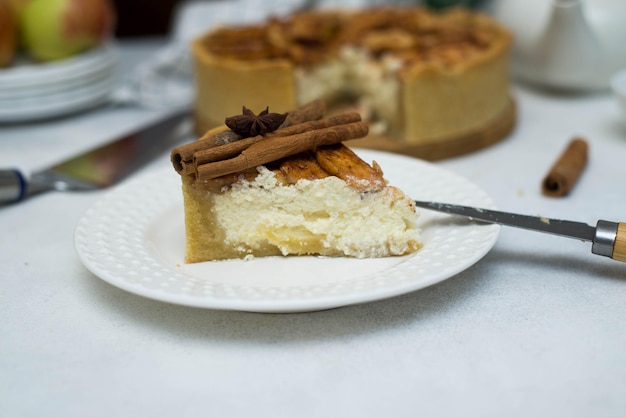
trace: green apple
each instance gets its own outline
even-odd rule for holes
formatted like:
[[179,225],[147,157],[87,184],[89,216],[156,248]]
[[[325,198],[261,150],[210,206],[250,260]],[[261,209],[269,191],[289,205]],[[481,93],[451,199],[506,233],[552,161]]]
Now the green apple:
[[114,13],[112,4],[107,0],[30,0],[24,7],[20,15],[20,21],[21,35],[24,48],[34,59],[41,61],[49,61],[67,58],[98,45],[111,34],[114,20]]
[[17,48],[17,20],[11,5],[8,0],[0,0],[0,67],[4,67],[10,63]]

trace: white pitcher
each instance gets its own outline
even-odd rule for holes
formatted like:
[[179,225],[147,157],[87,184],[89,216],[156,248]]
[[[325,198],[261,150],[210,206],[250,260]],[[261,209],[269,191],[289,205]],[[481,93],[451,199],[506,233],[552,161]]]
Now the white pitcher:
[[510,29],[515,37],[512,52],[512,68],[515,76],[532,83],[564,90],[595,90],[608,88],[610,76],[618,70],[626,67],[626,0],[493,0],[488,9],[492,16]]

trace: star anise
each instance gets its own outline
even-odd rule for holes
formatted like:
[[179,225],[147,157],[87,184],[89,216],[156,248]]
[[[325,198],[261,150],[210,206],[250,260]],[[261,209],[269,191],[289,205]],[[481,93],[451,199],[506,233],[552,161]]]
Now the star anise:
[[242,115],[238,115],[226,118],[225,123],[235,133],[244,137],[250,137],[258,135],[262,135],[273,131],[279,128],[285,120],[288,114],[269,113],[269,107],[257,115],[243,105]]

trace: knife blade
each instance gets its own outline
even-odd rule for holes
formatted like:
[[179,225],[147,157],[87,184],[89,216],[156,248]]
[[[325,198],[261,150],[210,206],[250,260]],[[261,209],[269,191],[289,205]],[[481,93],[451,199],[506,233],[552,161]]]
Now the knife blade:
[[416,206],[427,209],[466,217],[478,221],[514,227],[587,241],[592,243],[591,253],[608,257],[618,261],[626,261],[626,223],[599,220],[595,227],[581,222],[556,219],[505,212],[495,210],[437,202],[415,201]]
[[191,132],[192,126],[189,109],[176,109],[160,120],[132,130],[96,148],[90,150],[28,176],[18,169],[8,169],[0,170],[0,205],[18,202],[30,196],[50,190],[65,191],[81,191],[94,190],[109,187],[135,171],[160,154],[171,148]]

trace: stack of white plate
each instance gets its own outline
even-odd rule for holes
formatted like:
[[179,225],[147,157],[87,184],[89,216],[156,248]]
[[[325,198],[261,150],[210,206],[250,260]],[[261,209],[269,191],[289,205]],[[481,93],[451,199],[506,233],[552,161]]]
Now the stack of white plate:
[[15,123],[57,117],[84,110],[106,102],[116,86],[115,82],[117,59],[114,46],[109,43],[68,59],[46,63],[35,63],[25,60],[5,69],[0,69],[0,123]]

